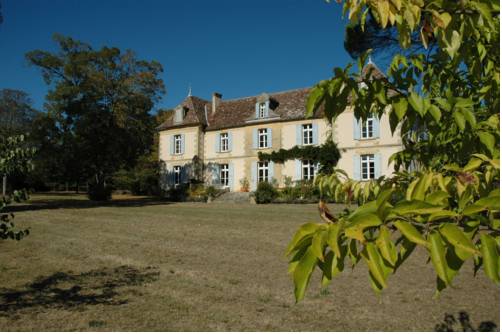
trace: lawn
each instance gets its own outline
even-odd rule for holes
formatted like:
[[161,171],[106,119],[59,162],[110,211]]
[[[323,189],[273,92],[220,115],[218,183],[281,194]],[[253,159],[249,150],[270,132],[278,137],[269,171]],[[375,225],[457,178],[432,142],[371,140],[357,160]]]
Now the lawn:
[[0,281],[0,331],[180,331],[356,331],[430,331],[443,321],[446,312],[455,315],[464,310],[476,326],[483,321],[493,321],[499,328],[499,287],[487,280],[482,272],[474,279],[471,265],[466,266],[455,280],[456,288],[446,290],[439,299],[434,299],[435,276],[423,253],[417,253],[390,280],[390,286],[379,298],[371,291],[364,263],[344,273],[326,290],[320,291],[317,274],[304,302],[295,304],[284,251],[289,239],[301,223],[318,220],[315,205],[246,205],[191,203],[165,203],[144,198],[119,198],[105,205],[98,205],[74,195],[59,196],[39,195],[32,198],[31,204],[19,206],[16,218],[18,227],[31,227],[31,235],[19,242],[1,240]]

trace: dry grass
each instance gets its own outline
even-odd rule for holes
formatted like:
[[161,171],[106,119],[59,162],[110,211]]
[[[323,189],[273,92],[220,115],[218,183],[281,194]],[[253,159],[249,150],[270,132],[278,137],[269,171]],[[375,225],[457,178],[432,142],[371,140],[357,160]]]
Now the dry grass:
[[423,254],[417,254],[390,280],[390,286],[380,298],[372,293],[363,264],[343,274],[326,291],[320,291],[316,276],[305,300],[295,306],[284,250],[295,229],[304,222],[317,219],[315,205],[271,205],[263,206],[189,203],[169,204],[143,199],[122,198],[105,206],[99,206],[80,197],[34,196],[33,206],[20,206],[16,219],[18,227],[30,226],[32,234],[21,242],[1,241],[0,280],[0,331],[76,331],[95,330],[118,331],[226,331],[230,330],[285,331],[395,331],[429,331],[442,321],[445,313],[467,312],[476,326],[482,321],[492,321],[499,325],[499,289],[481,274],[474,279],[468,266],[456,279],[456,288],[445,291],[439,300],[433,300],[435,277]]

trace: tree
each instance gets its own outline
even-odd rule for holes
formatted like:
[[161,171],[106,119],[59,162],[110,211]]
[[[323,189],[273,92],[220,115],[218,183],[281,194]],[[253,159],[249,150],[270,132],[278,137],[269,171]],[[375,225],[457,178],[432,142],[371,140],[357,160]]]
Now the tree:
[[[499,283],[500,191],[499,100],[499,5],[491,1],[450,1],[392,0],[370,1],[345,1],[345,10],[353,20],[361,22],[369,10],[375,11],[379,27],[396,26],[401,48],[410,47],[412,33],[419,32],[425,51],[406,58],[399,54],[394,56],[386,79],[371,79],[371,73],[361,72],[368,53],[359,58],[359,73],[351,74],[349,65],[344,69],[336,68],[334,78],[320,82],[312,91],[306,105],[310,114],[324,104],[327,119],[335,119],[349,104],[349,96],[356,118],[363,119],[388,112],[392,131],[400,131],[405,147],[391,158],[397,166],[393,177],[367,182],[351,181],[342,170],[316,180],[322,193],[347,203],[356,201],[361,205],[354,210],[348,209],[336,217],[329,214],[321,202],[320,209],[325,224],[306,223],[297,231],[286,252],[291,256],[290,269],[294,279],[296,300],[302,299],[312,273],[317,265],[322,269],[324,285],[343,270],[345,257],[349,257],[354,267],[362,258],[367,266],[372,287],[377,293],[386,287],[388,277],[399,269],[416,247],[424,247],[437,274],[437,293],[451,285],[455,276],[466,261],[473,260],[476,273],[481,268],[492,281]],[[426,55],[430,40],[438,41],[438,49]],[[411,166],[418,166],[418,170],[408,171]],[[359,89],[362,81],[367,89]]]
[[57,128],[62,131],[63,144],[68,150],[68,156],[78,157],[78,162],[82,169],[81,176],[88,181],[95,199],[106,199],[110,195],[106,184],[113,173],[119,169],[133,166],[139,156],[145,153],[152,143],[153,121],[149,113],[164,92],[164,83],[159,77],[163,67],[157,62],[138,60],[131,50],[123,52],[116,48],[103,47],[97,51],[88,44],[55,34],[54,38],[60,50],[56,53],[39,50],[29,52],[26,56],[30,63],[40,68],[44,79],[50,88],[47,98],[48,113],[57,123]]
[[38,113],[39,112],[32,107],[32,102],[27,93],[23,91],[11,89],[2,89],[0,92],[0,135],[6,137],[29,133],[31,125]]

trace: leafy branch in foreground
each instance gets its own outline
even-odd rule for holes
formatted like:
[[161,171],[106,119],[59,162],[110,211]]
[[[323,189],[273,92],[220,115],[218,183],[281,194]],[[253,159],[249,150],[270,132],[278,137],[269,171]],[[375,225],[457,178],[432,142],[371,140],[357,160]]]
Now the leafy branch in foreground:
[[[393,58],[386,78],[375,78],[370,71],[362,73],[368,52],[359,59],[359,73],[350,73],[350,65],[343,69],[335,68],[333,78],[321,81],[311,92],[306,106],[309,115],[323,105],[327,119],[334,120],[348,108],[352,108],[356,118],[364,120],[373,115],[381,116],[388,112],[391,131],[402,137],[403,149],[390,157],[396,169],[391,177],[365,182],[351,180],[343,172],[336,170],[330,175],[320,175],[316,181],[323,195],[347,203],[357,202],[359,206],[353,211],[349,207],[336,218],[329,214],[321,201],[320,208],[325,224],[308,223],[299,228],[286,253],[291,257],[289,271],[293,277],[297,301],[303,298],[311,276],[317,265],[322,271],[323,285],[344,270],[347,256],[354,267],[362,258],[368,267],[372,287],[377,293],[387,286],[387,280],[407,259],[417,246],[425,249],[437,274],[437,293],[453,283],[453,279],[465,262],[473,259],[476,273],[482,267],[487,277],[499,284],[500,148],[497,140],[500,136],[499,21],[499,5],[493,1],[401,0],[382,1],[346,0],[343,7],[352,22],[364,23],[370,11],[382,28],[396,25],[401,48],[409,48],[411,35],[419,31],[424,51],[406,58],[399,54]],[[431,40],[437,41],[437,46],[431,52],[428,48]],[[417,171],[409,172],[409,166],[418,166]]]

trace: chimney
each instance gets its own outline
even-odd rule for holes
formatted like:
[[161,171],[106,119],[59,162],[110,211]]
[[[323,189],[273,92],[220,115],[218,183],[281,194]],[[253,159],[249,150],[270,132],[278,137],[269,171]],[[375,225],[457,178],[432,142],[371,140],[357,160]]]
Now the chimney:
[[215,92],[212,96],[212,113],[214,114],[216,111],[217,106],[218,106],[221,101],[222,97],[222,94]]

